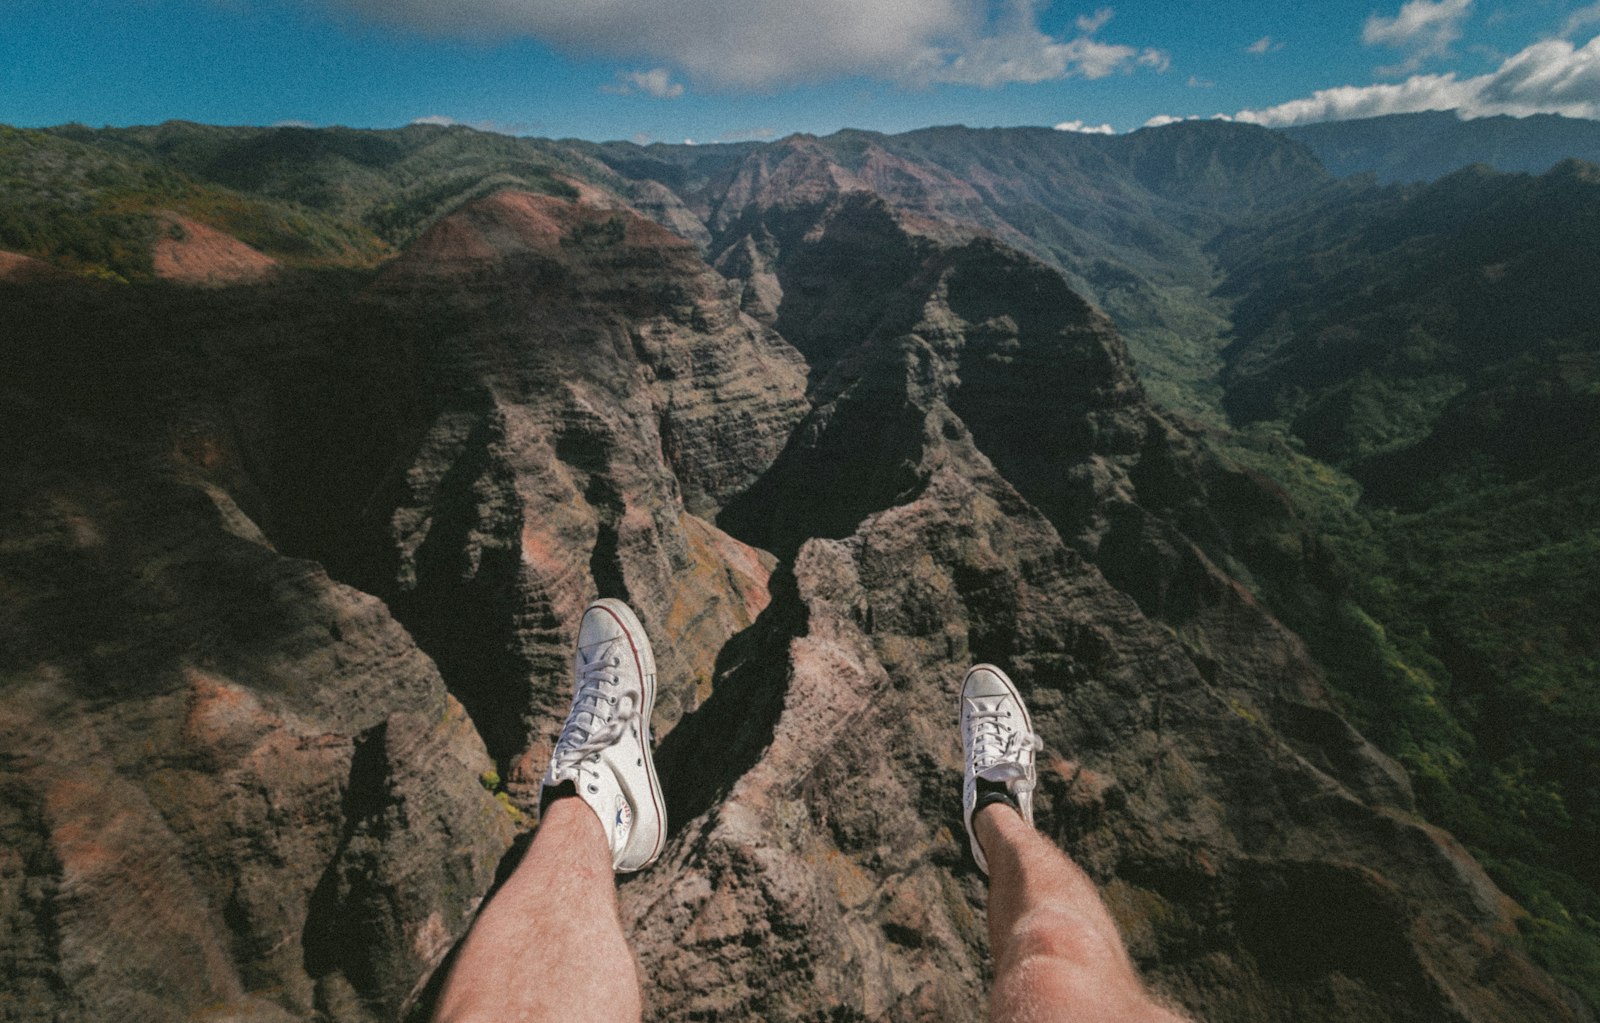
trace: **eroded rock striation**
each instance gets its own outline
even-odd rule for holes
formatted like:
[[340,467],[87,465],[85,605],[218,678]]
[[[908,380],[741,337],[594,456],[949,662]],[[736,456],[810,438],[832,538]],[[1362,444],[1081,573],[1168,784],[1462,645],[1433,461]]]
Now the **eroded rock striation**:
[[372,583],[455,678],[496,754],[515,765],[509,780],[524,787],[536,783],[569,699],[570,643],[584,604],[598,592],[627,598],[651,629],[678,637],[662,649],[658,727],[665,728],[709,686],[718,649],[765,607],[772,558],[729,537],[710,522],[722,503],[748,486],[774,458],[806,407],[801,358],[780,337],[740,313],[727,283],[706,267],[689,244],[634,212],[519,193],[500,193],[439,222],[383,274],[369,300],[397,319],[422,306],[434,322],[419,336],[420,438],[381,492],[384,574]]
[[141,453],[81,422],[69,422],[11,392],[5,399],[4,544],[0,549],[0,583],[6,594],[0,667],[0,828],[0,953],[7,965],[4,1019],[165,1020],[206,1009],[242,1020],[377,1019],[392,1015],[445,954],[476,908],[514,834],[513,813],[478,783],[493,766],[476,731],[430,661],[375,598],[332,581],[316,563],[281,556],[222,488],[172,462],[153,468]]

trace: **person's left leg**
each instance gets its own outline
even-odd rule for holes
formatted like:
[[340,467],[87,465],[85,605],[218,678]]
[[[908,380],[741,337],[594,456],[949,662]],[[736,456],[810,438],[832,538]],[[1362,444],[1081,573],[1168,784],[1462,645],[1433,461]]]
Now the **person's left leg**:
[[438,1000],[436,1023],[517,1023],[588,1020],[604,1023],[636,1023],[641,1017],[641,997],[635,965],[618,917],[611,852],[599,819],[581,800],[571,797],[551,801],[523,861],[480,914],[460,950]]
[[988,914],[991,950],[996,966],[989,1011],[992,1023],[1075,1021],[1082,1023],[1185,1023],[1182,1017],[1154,1001],[1144,989],[1115,924],[1091,879],[1058,848],[1034,829],[1032,799],[1037,780],[1035,757],[1041,744],[1022,696],[1006,673],[995,665],[979,664],[968,672],[961,689],[960,720],[964,757],[963,810],[974,860],[990,879]]
[[576,680],[572,708],[554,750],[543,784],[544,808],[539,829],[522,863],[483,909],[462,946],[440,993],[435,1023],[556,1021],[638,1021],[642,1003],[636,967],[619,922],[613,873],[639,870],[659,857],[666,835],[664,803],[651,757],[649,725],[655,690],[655,665],[649,641],[634,614],[620,601],[605,599],[590,604],[580,624],[575,663]]

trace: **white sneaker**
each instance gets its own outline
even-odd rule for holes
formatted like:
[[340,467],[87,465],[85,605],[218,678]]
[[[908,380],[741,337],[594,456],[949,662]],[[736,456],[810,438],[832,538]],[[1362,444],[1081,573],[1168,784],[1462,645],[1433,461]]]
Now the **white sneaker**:
[[1000,668],[982,663],[971,668],[964,679],[961,696],[960,722],[965,766],[963,793],[964,818],[974,859],[986,875],[989,871],[986,858],[973,829],[973,819],[980,797],[996,797],[1014,807],[1031,827],[1033,820],[1033,791],[1036,785],[1035,753],[1043,745],[1032,729],[1030,716],[1014,684]]
[[569,781],[600,819],[611,847],[615,872],[634,872],[652,863],[661,852],[666,837],[666,818],[663,797],[652,760],[649,727],[656,687],[656,668],[648,638],[635,615],[622,601],[601,598],[587,607],[580,625],[575,658],[575,693],[571,711],[559,737],[542,783],[545,790]]

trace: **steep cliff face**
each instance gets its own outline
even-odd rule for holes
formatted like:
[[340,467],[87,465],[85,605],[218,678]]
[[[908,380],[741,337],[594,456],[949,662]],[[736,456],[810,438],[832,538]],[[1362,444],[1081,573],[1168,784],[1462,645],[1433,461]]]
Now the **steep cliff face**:
[[203,469],[134,445],[90,417],[66,416],[9,386],[4,396],[3,541],[0,548],[4,643],[0,648],[0,957],[7,963],[4,1019],[166,1020],[203,1010],[250,1021],[328,1018],[362,1021],[390,1017],[444,955],[475,909],[513,836],[513,817],[477,781],[492,765],[476,732],[430,662],[377,599],[333,582],[317,564],[282,556]]
[[[1207,453],[1147,402],[1120,338],[1106,317],[1075,294],[1052,268],[971,230],[903,214],[872,194],[854,191],[821,204],[796,202],[747,209],[724,238],[724,253],[763,249],[766,259],[745,286],[746,305],[756,287],[779,298],[766,314],[811,362],[813,398],[823,407],[802,429],[779,461],[786,471],[771,473],[725,509],[719,522],[755,543],[786,555],[811,536],[846,536],[864,514],[913,489],[904,466],[918,460],[904,452],[918,427],[897,417],[895,398],[838,406],[838,397],[899,384],[896,369],[874,352],[884,343],[926,352],[924,389],[940,396],[968,427],[980,452],[1064,537],[1152,616],[1175,628],[1208,671],[1249,675],[1257,647],[1282,647],[1287,633],[1226,570],[1269,561],[1276,576],[1293,580],[1314,573],[1315,545],[1308,541],[1285,554],[1269,535],[1298,537],[1292,511],[1270,485]],[[870,417],[853,430],[822,431],[823,416]],[[1315,686],[1303,670],[1291,687]]]
[[802,360],[778,335],[741,315],[725,282],[705,266],[688,243],[632,212],[518,193],[500,193],[437,224],[382,276],[370,300],[396,323],[423,309],[430,322],[417,337],[418,437],[376,499],[385,553],[371,582],[446,669],[520,795],[538,780],[569,698],[570,643],[583,605],[597,593],[629,599],[648,627],[677,636],[661,653],[657,727],[665,729],[705,691],[719,648],[765,606],[772,558],[728,537],[709,522],[722,502],[746,487],[773,459],[805,407]]

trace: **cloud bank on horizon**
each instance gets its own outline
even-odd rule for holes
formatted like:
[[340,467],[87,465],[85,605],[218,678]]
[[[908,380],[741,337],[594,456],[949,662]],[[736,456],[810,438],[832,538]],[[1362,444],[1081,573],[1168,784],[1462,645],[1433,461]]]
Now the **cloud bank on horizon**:
[[[367,19],[438,34],[488,38],[528,35],[577,54],[594,54],[670,65],[698,84],[720,89],[763,90],[860,74],[913,86],[949,83],[991,87],[1078,77],[1094,79],[1139,68],[1165,72],[1171,58],[1159,49],[1103,41],[1096,36],[1114,15],[1108,6],[1075,18],[1073,35],[1054,36],[1040,30],[1038,14],[1049,0],[789,0],[781,4],[731,0],[607,0],[595,3],[545,0],[333,0]],[[669,99],[682,93],[653,83],[670,72],[660,66],[619,78],[621,88]]]
[[[1233,119],[1270,127],[1433,110],[1457,110],[1466,118],[1496,115],[1526,116],[1537,113],[1556,113],[1572,117],[1600,119],[1600,35],[1579,48],[1566,39],[1541,40],[1507,59],[1492,73],[1459,79],[1455,73],[1413,75],[1402,82],[1339,87],[1315,91],[1314,95],[1261,109],[1240,111]],[[1170,123],[1173,118],[1152,118],[1154,123]]]
[[[592,0],[325,0],[371,20],[438,35],[488,39],[529,37],[575,54],[637,63],[600,91],[670,100],[694,91],[763,93],[808,83],[863,77],[905,86],[962,85],[985,88],[1170,70],[1173,54],[1153,41],[1115,41],[1111,6],[1080,14],[1054,34],[1040,25],[1053,0],[790,0],[782,4],[732,0]],[[1312,90],[1310,95],[1213,116],[1271,127],[1429,110],[1456,110],[1467,117],[1545,113],[1600,119],[1600,35],[1581,45],[1570,37],[1600,22],[1600,0],[1568,14],[1557,33],[1530,43],[1483,74],[1466,74],[1440,65],[1457,57],[1465,26],[1477,15],[1473,0],[1407,0],[1396,10],[1375,11],[1350,28],[1349,40],[1396,62],[1373,67],[1371,84],[1347,84]],[[1260,61],[1303,41],[1268,35],[1235,44],[1235,52]],[[1063,130],[1103,132],[1111,126],[1076,119],[1060,123]],[[1146,126],[1193,118],[1158,114]],[[1216,85],[1190,74],[1190,87]],[[1497,9],[1483,25],[1507,15]]]
[[[1524,116],[1544,112],[1600,120],[1600,35],[1581,46],[1566,38],[1600,21],[1600,0],[1569,15],[1557,36],[1536,41],[1500,63],[1491,73],[1462,77],[1455,72],[1415,74],[1426,62],[1451,56],[1451,46],[1461,38],[1463,21],[1470,15],[1473,0],[1409,0],[1394,17],[1370,14],[1360,36],[1365,45],[1396,48],[1408,54],[1401,63],[1374,69],[1378,77],[1409,75],[1403,81],[1341,86],[1313,91],[1312,95],[1256,109],[1213,115],[1214,119],[1234,120],[1271,127],[1426,111],[1453,110],[1468,118],[1497,115]],[[1144,122],[1148,128],[1198,118],[1161,114]],[[1267,53],[1272,40],[1264,38],[1246,49],[1253,54]]]

